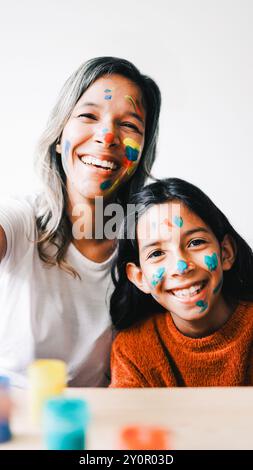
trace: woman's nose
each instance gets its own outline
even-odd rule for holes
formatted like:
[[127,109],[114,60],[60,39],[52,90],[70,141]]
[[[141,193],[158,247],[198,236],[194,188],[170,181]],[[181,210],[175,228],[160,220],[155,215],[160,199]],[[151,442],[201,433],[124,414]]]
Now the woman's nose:
[[95,141],[100,144],[107,148],[115,147],[118,143],[118,139],[116,131],[114,127],[112,126],[108,126],[97,130],[97,132],[95,136]]

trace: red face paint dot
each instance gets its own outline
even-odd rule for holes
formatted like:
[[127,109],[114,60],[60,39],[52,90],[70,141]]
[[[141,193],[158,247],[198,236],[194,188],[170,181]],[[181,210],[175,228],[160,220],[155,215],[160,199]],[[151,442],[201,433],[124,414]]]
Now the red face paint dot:
[[108,143],[112,143],[114,139],[114,134],[112,133],[106,133],[104,137],[105,142]]
[[122,162],[123,166],[128,168],[132,167],[133,163],[132,161],[128,160],[128,158],[124,156],[122,160]]

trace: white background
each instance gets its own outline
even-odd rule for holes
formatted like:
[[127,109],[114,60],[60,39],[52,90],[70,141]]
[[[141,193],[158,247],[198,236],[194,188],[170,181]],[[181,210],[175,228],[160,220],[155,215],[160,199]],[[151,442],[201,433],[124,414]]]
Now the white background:
[[156,177],[175,176],[184,178],[200,186],[226,214],[239,232],[253,245],[252,198],[253,100],[253,0],[129,0],[125,2],[117,0],[1,0],[0,29],[0,45],[1,67],[0,82],[1,124],[1,143],[0,194],[28,192],[37,186],[33,174],[33,154],[36,142],[44,128],[49,112],[64,81],[80,64],[89,58],[104,55],[113,55],[126,58],[134,62],[140,70],[154,78],[161,88],[163,99],[158,158],[154,170]]

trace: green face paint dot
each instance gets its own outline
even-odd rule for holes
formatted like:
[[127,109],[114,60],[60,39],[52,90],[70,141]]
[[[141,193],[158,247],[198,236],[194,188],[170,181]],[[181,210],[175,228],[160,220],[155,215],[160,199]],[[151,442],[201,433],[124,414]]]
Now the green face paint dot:
[[159,267],[155,273],[154,273],[152,277],[151,284],[154,287],[156,287],[162,280],[165,273],[165,268],[163,267]]
[[103,182],[102,182],[100,186],[100,189],[105,190],[110,188],[112,184],[111,180],[107,180]]
[[204,312],[207,308],[208,307],[208,303],[203,300],[199,300],[201,301],[197,301],[196,304],[196,305],[201,308],[200,313]]
[[214,287],[213,294],[217,294],[220,290],[223,284],[223,279],[221,279],[217,286],[215,288]]
[[218,265],[218,258],[216,253],[214,253],[210,256],[206,255],[204,258],[204,261],[206,265],[211,272],[215,270],[217,270],[216,269]]
[[182,217],[176,216],[173,218],[173,221],[174,225],[178,226],[180,229],[183,225],[183,221]]

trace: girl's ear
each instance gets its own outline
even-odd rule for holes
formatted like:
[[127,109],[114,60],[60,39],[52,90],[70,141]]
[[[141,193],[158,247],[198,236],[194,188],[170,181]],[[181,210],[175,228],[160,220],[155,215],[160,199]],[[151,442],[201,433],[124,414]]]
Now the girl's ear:
[[230,235],[226,234],[221,244],[221,255],[222,267],[224,271],[227,271],[231,269],[235,261],[237,251],[236,246],[236,245],[233,239]]
[[146,280],[140,267],[137,266],[133,263],[131,262],[126,264],[126,273],[129,280],[131,282],[139,289],[143,292],[147,294],[148,294],[152,291],[151,290]]

